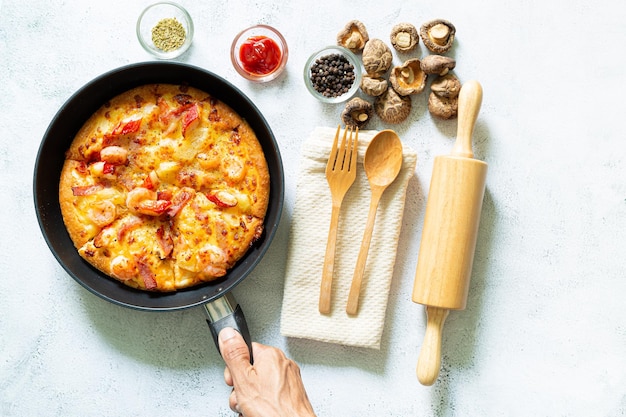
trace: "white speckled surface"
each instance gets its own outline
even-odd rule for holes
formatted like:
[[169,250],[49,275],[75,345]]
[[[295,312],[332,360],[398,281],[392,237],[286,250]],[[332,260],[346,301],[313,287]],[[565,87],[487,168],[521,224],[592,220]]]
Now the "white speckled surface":
[[[200,2],[182,1],[196,22],[196,36],[190,51],[179,60],[217,72],[243,90],[259,106],[275,132],[283,156],[286,181],[285,211],[275,241],[258,268],[235,290],[256,340],[281,347],[301,365],[303,377],[318,416],[620,416],[626,414],[626,156],[623,128],[625,80],[619,49],[626,43],[622,2],[611,0],[597,5],[586,1],[452,2],[359,2],[318,1],[314,3],[256,1]],[[323,106],[307,95],[302,78],[302,66],[311,52],[334,41],[337,31],[355,17],[366,23],[371,36],[387,40],[392,26],[401,21],[420,24],[441,16],[456,24],[456,74],[463,80],[478,79],[484,87],[483,106],[475,132],[475,154],[489,163],[487,186],[467,310],[450,314],[444,332],[443,369],[435,386],[421,387],[414,374],[425,325],[423,308],[410,300],[433,156],[448,153],[457,128],[454,122],[435,122],[427,113],[424,96],[415,98],[411,120],[393,127],[418,154],[416,174],[409,185],[403,228],[380,352],[280,337],[279,326],[285,259],[301,140],[317,125],[336,125],[341,106]],[[0,0],[0,160],[2,205],[0,251],[0,416],[232,416],[226,401],[230,390],[222,381],[223,364],[213,344],[200,309],[156,314],[127,310],[97,298],[74,282],[55,261],[38,230],[32,195],[33,164],[41,138],[57,110],[73,92],[101,73],[128,63],[151,60],[135,40],[135,20],[147,2],[111,0],[105,2]],[[283,32],[291,49],[286,75],[266,86],[253,85],[240,78],[229,64],[230,41],[241,28],[256,23],[272,24]],[[387,127],[376,121],[370,129]]]

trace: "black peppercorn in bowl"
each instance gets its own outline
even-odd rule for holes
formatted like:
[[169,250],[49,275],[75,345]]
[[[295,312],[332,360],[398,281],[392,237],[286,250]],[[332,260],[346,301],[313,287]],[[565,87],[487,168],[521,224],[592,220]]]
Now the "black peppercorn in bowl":
[[346,101],[354,95],[359,88],[362,76],[362,70],[360,60],[349,50],[340,46],[328,46],[311,55],[307,61],[304,68],[304,79],[306,87],[312,95],[322,102],[327,103],[338,103]]
[[192,19],[188,12],[181,6],[172,2],[165,1],[153,4],[144,9],[137,20],[136,31],[139,42],[144,49],[155,57],[161,59],[171,59],[176,58],[185,52],[191,45],[194,33],[194,27]]

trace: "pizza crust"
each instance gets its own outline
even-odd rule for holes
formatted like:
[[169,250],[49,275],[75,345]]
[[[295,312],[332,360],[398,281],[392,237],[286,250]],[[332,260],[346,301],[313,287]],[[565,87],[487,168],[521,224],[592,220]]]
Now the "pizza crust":
[[138,87],[113,98],[92,115],[78,132],[67,152],[59,184],[59,200],[64,221],[69,234],[80,255],[100,271],[134,288],[153,291],[174,291],[223,277],[245,254],[253,243],[261,236],[270,193],[270,175],[262,148],[254,132],[245,120],[227,105],[204,92],[190,87],[165,84],[155,84]]

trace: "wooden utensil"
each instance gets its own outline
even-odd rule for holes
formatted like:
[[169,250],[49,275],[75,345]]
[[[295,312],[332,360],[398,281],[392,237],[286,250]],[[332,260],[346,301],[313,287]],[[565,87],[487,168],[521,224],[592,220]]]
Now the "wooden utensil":
[[356,315],[358,310],[360,290],[373,230],[378,205],[381,197],[386,188],[395,180],[401,168],[403,160],[403,153],[402,144],[397,134],[392,130],[383,130],[376,134],[368,146],[364,158],[364,169],[368,178],[372,194],[367,221],[350,289],[346,311],[349,315]]
[[[353,132],[351,127],[344,130],[343,137],[339,145],[340,126],[338,126],[326,169],[326,175],[332,198],[332,205],[331,218],[322,275],[318,312],[325,314],[330,313],[331,307],[332,285],[336,241],[340,208],[345,195],[355,180],[356,176],[358,145],[358,128]],[[346,136],[349,130],[351,134],[347,140]]]
[[459,97],[459,108],[457,137],[450,156],[436,156],[434,163],[414,284],[412,300],[426,306],[427,320],[426,331],[417,366],[417,377],[422,385],[432,385],[438,377],[441,359],[441,343],[443,326],[450,310],[464,310],[466,305],[487,172],[487,163],[473,158],[471,139],[482,100],[482,88],[477,81],[469,81],[462,86]]

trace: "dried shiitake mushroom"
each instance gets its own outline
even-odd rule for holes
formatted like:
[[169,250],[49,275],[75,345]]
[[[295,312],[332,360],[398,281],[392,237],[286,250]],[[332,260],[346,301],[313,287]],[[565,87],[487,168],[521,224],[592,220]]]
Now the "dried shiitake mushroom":
[[345,125],[350,126],[354,126],[361,128],[367,124],[373,115],[373,107],[371,103],[358,97],[355,97],[348,102],[341,114],[341,118]]
[[442,54],[448,51],[452,46],[454,40],[456,29],[452,23],[443,19],[436,19],[422,25],[420,29],[420,35],[425,45],[430,51],[438,54]]
[[449,73],[443,76],[437,77],[431,84],[431,91],[435,94],[440,97],[455,97],[459,94],[461,87],[461,83],[455,75]]
[[360,89],[366,94],[372,96],[378,96],[382,94],[387,90],[388,86],[388,81],[381,77],[372,77],[368,75],[364,75],[361,80]]
[[414,25],[407,23],[399,23],[392,28],[392,31],[390,36],[390,40],[393,47],[400,52],[408,52],[414,49],[418,45],[419,39],[419,35],[417,30]]
[[351,51],[356,53],[362,51],[369,38],[368,33],[364,24],[357,20],[352,20],[346,24],[342,31],[339,32],[337,36],[337,44],[351,50]]
[[420,60],[416,58],[405,61],[403,65],[395,67],[392,70],[389,79],[390,83],[397,93],[404,96],[419,93],[423,91],[426,85],[427,75],[420,67]]
[[374,105],[374,109],[377,115],[385,122],[393,124],[399,123],[405,120],[410,113],[412,107],[412,103],[409,96],[401,96],[392,88],[388,88],[385,93],[375,99]]
[[439,96],[435,93],[431,92],[429,96],[428,105],[429,112],[435,117],[437,118],[446,120],[455,118],[458,114],[458,96],[452,97],[445,97]]
[[461,84],[457,77],[449,73],[439,77],[431,83],[431,92],[429,96],[428,105],[429,112],[434,116],[441,119],[451,119],[457,117],[458,109],[458,96],[461,88]]
[[455,59],[446,56],[438,55],[428,55],[421,60],[420,65],[421,69],[427,74],[436,74],[442,76],[446,74],[451,70],[455,68],[456,64]]
[[364,67],[368,75],[375,77],[381,77],[388,71],[391,66],[393,57],[390,49],[382,40],[374,38],[369,40],[364,47],[362,57]]

